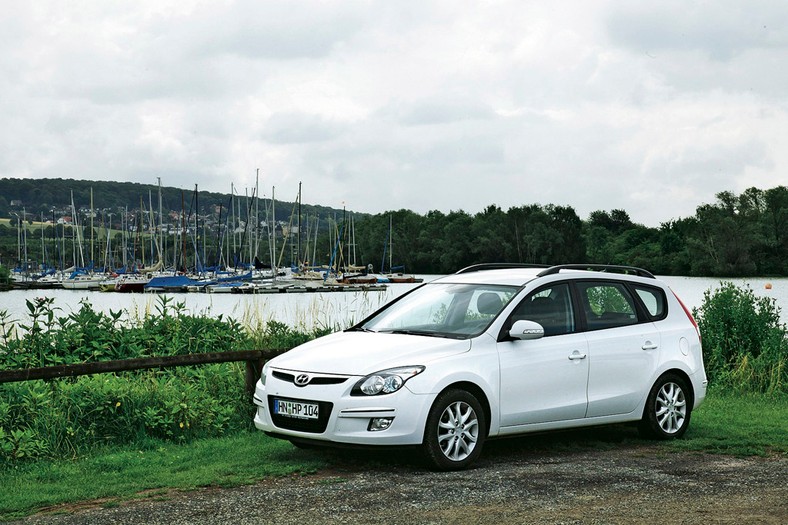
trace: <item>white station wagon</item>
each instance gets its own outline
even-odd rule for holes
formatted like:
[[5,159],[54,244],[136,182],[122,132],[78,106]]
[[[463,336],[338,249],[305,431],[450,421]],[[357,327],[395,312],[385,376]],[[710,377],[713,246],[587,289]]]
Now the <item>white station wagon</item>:
[[267,362],[255,390],[255,427],[300,446],[325,445],[420,446],[433,467],[444,470],[467,468],[479,455],[486,439],[532,432],[624,422],[639,422],[643,434],[660,439],[678,438],[687,430],[692,410],[704,400],[707,385],[698,327],[690,313],[668,286],[641,269],[620,266],[568,265],[540,268],[504,264],[473,266],[425,284],[392,301],[350,329],[308,342]]

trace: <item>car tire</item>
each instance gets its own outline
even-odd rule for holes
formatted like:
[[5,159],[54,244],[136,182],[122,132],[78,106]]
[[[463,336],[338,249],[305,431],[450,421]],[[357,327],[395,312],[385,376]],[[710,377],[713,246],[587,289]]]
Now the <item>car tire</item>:
[[423,450],[427,460],[435,469],[444,471],[465,469],[473,463],[480,454],[486,435],[486,416],[478,399],[466,390],[452,389],[441,393],[434,402],[427,419],[423,443]]
[[677,374],[667,373],[659,378],[650,391],[639,428],[641,435],[648,438],[665,440],[679,438],[684,434],[689,426],[692,408],[692,397],[687,382]]

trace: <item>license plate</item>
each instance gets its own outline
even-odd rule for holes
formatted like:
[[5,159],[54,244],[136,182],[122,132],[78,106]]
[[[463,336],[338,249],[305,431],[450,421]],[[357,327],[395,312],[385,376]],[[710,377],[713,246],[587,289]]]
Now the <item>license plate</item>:
[[274,412],[275,414],[283,416],[304,419],[318,419],[319,415],[319,408],[318,404],[285,400],[275,399],[273,404]]

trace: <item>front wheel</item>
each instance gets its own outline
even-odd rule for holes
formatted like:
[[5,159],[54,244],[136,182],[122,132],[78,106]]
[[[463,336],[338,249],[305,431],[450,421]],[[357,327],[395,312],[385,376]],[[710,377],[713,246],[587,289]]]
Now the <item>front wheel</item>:
[[423,444],[424,453],[433,466],[440,470],[458,470],[466,468],[479,456],[485,439],[486,431],[485,413],[476,397],[464,390],[447,390],[438,396],[431,409],[427,420]]
[[652,388],[647,400],[640,426],[641,434],[646,437],[658,439],[671,439],[681,437],[686,431],[690,422],[691,410],[691,400],[690,391],[685,380],[676,374],[669,373],[660,377]]

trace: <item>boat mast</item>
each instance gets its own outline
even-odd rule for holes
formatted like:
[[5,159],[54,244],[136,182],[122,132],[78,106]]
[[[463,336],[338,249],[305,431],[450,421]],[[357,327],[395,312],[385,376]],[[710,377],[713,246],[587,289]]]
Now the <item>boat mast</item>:
[[185,274],[187,269],[186,264],[187,264],[186,259],[186,226],[185,203],[185,195],[182,189],[182,201],[181,224],[181,254],[182,270]]
[[140,246],[141,256],[141,267],[145,267],[145,245],[144,240],[142,237],[144,218],[144,210],[143,199],[140,195],[140,205],[139,224],[137,228],[137,236],[138,242]]
[[58,234],[57,229],[57,224],[55,220],[55,209],[53,206],[52,210],[52,214],[53,236],[52,240],[53,244],[53,252],[52,256],[53,264],[53,268],[57,268],[58,264],[58,249],[57,238]]
[[92,271],[95,265],[94,244],[94,210],[93,193],[93,189],[91,186],[90,191],[90,208],[91,222],[90,220],[91,228],[91,257],[90,259],[91,269]]
[[393,238],[392,219],[392,215],[390,214],[389,237],[389,272],[393,273],[392,263],[393,261]]
[[128,208],[127,205],[124,209],[125,212],[121,220],[122,228],[123,232],[122,239],[123,244],[122,255],[122,260],[124,269],[128,269]]
[[155,225],[154,216],[154,212],[152,202],[152,193],[149,189],[149,203],[148,224],[149,228],[148,228],[150,239],[149,238],[150,244],[151,261],[153,262],[156,245]]
[[[84,267],[84,255],[83,253],[81,236],[79,230],[79,223],[73,197],[73,190],[71,190],[71,204],[73,215],[74,215],[72,224],[74,225],[75,231],[75,237],[76,243],[78,247],[80,267]],[[75,263],[76,266],[76,260]]]
[[44,216],[42,211],[41,213],[41,241],[42,253],[41,258],[42,268],[46,266],[46,256],[44,228]]
[[161,182],[161,178],[157,176],[158,184],[158,195],[159,217],[159,233],[158,246],[159,260],[163,260],[164,258],[162,245],[164,237],[163,232],[162,209],[162,201]]
[[317,241],[319,229],[319,217],[316,212],[315,231],[314,230],[313,248],[313,254],[311,263],[313,267],[316,265],[316,259]]
[[260,225],[259,208],[259,200],[260,202],[259,193],[259,167],[256,170],[256,176],[254,197],[255,211],[254,244],[254,251],[253,256],[250,260],[250,264],[254,264],[254,259],[259,256],[259,244],[260,234],[259,229]]
[[195,262],[195,271],[198,275],[202,275],[202,266],[203,266],[200,262],[199,250],[200,246],[199,216],[199,205],[198,198],[199,194],[198,190],[198,186],[199,185],[195,184],[195,194],[194,198],[195,208],[195,230],[194,234],[195,242],[195,256],[194,254]]
[[112,224],[111,222],[112,212],[108,213],[109,217],[109,228],[105,227],[106,233],[106,241],[105,258],[104,267],[112,267],[114,270],[114,263],[112,259],[111,244],[111,228]]
[[272,224],[271,237],[272,241],[271,246],[271,264],[273,276],[273,280],[276,281],[277,273],[277,267],[275,259],[276,249],[276,225],[275,202],[275,186],[272,186]]

